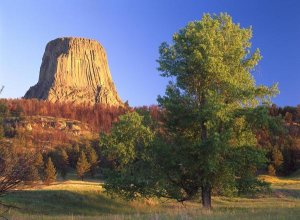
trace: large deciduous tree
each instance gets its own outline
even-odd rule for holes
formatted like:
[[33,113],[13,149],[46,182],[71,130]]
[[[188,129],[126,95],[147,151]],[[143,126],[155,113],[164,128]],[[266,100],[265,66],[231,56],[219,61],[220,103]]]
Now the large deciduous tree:
[[[166,91],[166,96],[157,98],[160,104],[166,111],[166,120],[165,124],[167,133],[170,137],[172,151],[182,155],[178,156],[174,155],[177,164],[169,168],[168,175],[170,180],[178,191],[183,188],[184,194],[183,199],[191,197],[200,189],[203,207],[211,208],[211,191],[223,185],[227,185],[239,191],[247,191],[257,187],[258,183],[255,179],[255,172],[258,166],[264,162],[264,155],[256,147],[256,141],[254,133],[256,127],[263,126],[268,126],[272,124],[264,106],[270,102],[271,97],[277,93],[277,85],[270,87],[256,85],[252,74],[261,57],[258,49],[252,52],[251,43],[252,32],[251,28],[241,28],[239,24],[233,23],[232,19],[228,14],[212,15],[205,14],[201,20],[190,23],[173,36],[173,45],[163,43],[160,47],[159,69],[164,77],[171,77],[175,81],[169,84]],[[192,183],[191,187],[181,185],[186,185]]]
[[179,201],[189,200],[200,194],[202,205],[206,208],[211,208],[211,197],[213,192],[221,194],[254,192],[263,188],[264,184],[256,178],[256,170],[266,163],[265,152],[257,147],[255,133],[258,128],[276,127],[276,123],[271,120],[266,107],[271,102],[271,97],[277,93],[277,84],[271,87],[257,86],[252,74],[261,57],[259,50],[251,50],[252,28],[241,28],[239,24],[235,24],[230,16],[226,14],[214,15],[205,14],[201,20],[192,22],[173,36],[173,41],[171,45],[164,43],[160,46],[159,69],[164,77],[170,77],[173,81],[167,86],[166,93],[163,97],[158,97],[158,101],[164,112],[163,131],[155,138],[142,138],[146,133],[137,133],[148,129],[142,119],[135,115],[121,117],[120,122],[113,127],[111,135],[102,136],[101,143],[105,150],[111,157],[116,165],[117,169],[110,173],[106,186],[107,191],[115,192],[129,198],[155,196],[173,198]]

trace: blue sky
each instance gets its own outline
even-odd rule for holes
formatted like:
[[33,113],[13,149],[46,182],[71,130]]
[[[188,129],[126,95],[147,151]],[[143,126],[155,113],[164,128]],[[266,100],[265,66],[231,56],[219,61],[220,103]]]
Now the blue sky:
[[272,101],[279,105],[296,105],[300,103],[300,0],[163,0],[97,0],[0,0],[0,85],[6,85],[1,97],[12,98],[22,97],[30,86],[37,82],[43,53],[47,42],[58,37],[69,36],[77,36],[96,39],[105,47],[111,72],[119,94],[124,102],[128,100],[130,105],[135,106],[156,104],[157,94],[164,94],[167,80],[159,76],[157,69],[158,47],[164,41],[170,42],[173,34],[190,21],[201,19],[203,13],[214,13],[227,12],[233,17],[234,21],[239,23],[244,27],[253,26],[254,34],[253,41],[253,48],[260,48],[263,58],[254,76],[258,84],[270,85],[279,81],[280,94]]

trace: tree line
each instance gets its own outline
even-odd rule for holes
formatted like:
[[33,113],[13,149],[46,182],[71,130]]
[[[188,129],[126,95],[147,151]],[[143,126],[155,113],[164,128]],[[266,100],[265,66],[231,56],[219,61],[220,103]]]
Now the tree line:
[[126,108],[122,107],[110,106],[99,104],[92,105],[86,104],[63,103],[57,102],[53,103],[48,101],[44,101],[35,99],[1,99],[2,106],[1,113],[4,116],[18,117],[27,116],[50,116],[54,117],[71,119],[80,121],[88,124],[92,131],[96,132],[103,131],[108,132],[110,129],[113,122],[116,121],[119,115],[124,114]]
[[58,177],[66,179],[69,173],[75,171],[78,178],[82,180],[86,177],[95,178],[95,175],[99,173],[99,166],[100,160],[98,155],[94,148],[90,145],[82,145],[74,144],[73,146],[58,148],[51,151],[45,152],[37,152],[36,156],[34,161],[30,167],[28,174],[24,180],[25,184],[34,184],[38,181],[42,181],[46,184],[52,183],[56,181]]

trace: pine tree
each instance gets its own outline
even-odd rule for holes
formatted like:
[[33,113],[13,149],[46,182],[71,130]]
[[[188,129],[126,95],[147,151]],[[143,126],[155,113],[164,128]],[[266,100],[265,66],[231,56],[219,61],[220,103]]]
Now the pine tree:
[[60,162],[59,160],[60,168],[60,173],[62,178],[65,179],[67,175],[68,171],[68,164],[69,166],[68,156],[65,150],[63,148],[60,152]]
[[24,181],[26,185],[28,185],[32,184],[36,181],[39,181],[40,179],[39,173],[37,168],[33,165],[31,165],[27,171],[26,176]]
[[43,173],[44,163],[42,154],[40,152],[36,154],[36,157],[34,161],[34,165],[36,168],[40,177],[41,177]]
[[45,166],[44,175],[44,182],[48,185],[56,180],[56,170],[50,157],[49,157],[47,162]]
[[88,161],[90,164],[90,171],[91,177],[94,177],[96,172],[96,170],[98,166],[98,156],[95,150],[91,147],[89,147],[87,151],[87,155]]
[[78,144],[77,144],[73,145],[73,146],[69,155],[69,163],[72,168],[76,168],[76,164],[80,153],[80,149]]
[[86,172],[88,172],[90,169],[90,165],[87,160],[85,153],[82,151],[78,159],[76,167],[77,176],[83,180],[83,178]]

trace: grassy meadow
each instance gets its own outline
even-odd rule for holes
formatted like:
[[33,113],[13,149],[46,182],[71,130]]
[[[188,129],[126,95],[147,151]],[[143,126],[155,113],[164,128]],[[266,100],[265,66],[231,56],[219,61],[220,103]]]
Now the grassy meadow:
[[[31,189],[17,191],[1,199],[6,203],[19,207],[19,209],[11,209],[2,215],[10,219],[57,219],[61,220],[86,219],[146,219],[273,219],[300,219],[300,177],[299,173],[287,178],[282,178],[267,176],[260,176],[264,179],[272,184],[272,192],[268,195],[263,195],[252,198],[239,198],[217,197],[213,197],[213,210],[209,211],[203,210],[197,201],[182,204],[171,200],[143,200],[127,202],[119,198],[112,198],[105,193],[100,182],[90,180],[86,181],[71,180],[63,181],[59,181],[49,186],[41,185]],[[3,207],[1,211],[6,211]]]

